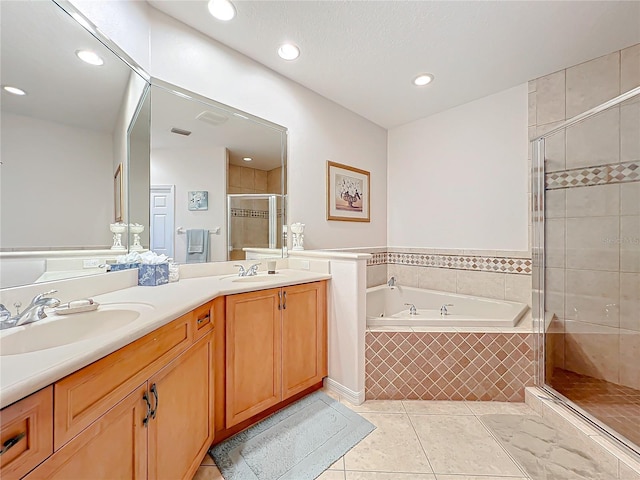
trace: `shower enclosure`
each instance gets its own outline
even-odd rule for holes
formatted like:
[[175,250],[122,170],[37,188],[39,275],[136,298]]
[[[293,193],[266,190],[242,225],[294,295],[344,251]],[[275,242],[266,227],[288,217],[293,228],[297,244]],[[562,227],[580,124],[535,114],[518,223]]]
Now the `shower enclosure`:
[[263,255],[281,255],[282,241],[281,221],[282,213],[282,194],[227,194],[228,241],[228,260],[246,260],[246,249],[260,250]]
[[640,445],[640,86],[584,113],[563,122],[532,141],[533,185],[533,213],[534,315],[538,336],[538,361],[537,384],[613,437],[637,451]]

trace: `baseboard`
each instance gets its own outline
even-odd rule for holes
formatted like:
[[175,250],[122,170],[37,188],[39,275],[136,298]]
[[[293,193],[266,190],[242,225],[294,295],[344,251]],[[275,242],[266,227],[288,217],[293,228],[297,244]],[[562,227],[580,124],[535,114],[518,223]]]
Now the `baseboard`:
[[324,386],[328,389],[338,394],[354,405],[358,405],[362,404],[365,400],[365,391],[354,391],[344,386],[338,382],[328,377],[324,378]]

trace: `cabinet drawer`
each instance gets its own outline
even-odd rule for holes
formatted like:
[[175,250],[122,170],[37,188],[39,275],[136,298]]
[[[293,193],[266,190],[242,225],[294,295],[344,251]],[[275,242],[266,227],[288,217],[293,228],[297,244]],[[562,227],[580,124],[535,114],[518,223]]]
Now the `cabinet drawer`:
[[0,477],[4,480],[18,479],[22,477],[53,453],[53,388],[50,386],[0,411],[0,441],[2,445],[13,439],[12,444],[0,457]]
[[199,307],[194,310],[195,324],[195,340],[197,340],[212,330],[214,326],[214,316],[213,301]]
[[153,332],[57,382],[54,385],[54,406],[54,449],[57,450],[103,414],[135,387],[143,382],[154,372],[166,364],[187,348],[192,343],[194,324],[192,311]]

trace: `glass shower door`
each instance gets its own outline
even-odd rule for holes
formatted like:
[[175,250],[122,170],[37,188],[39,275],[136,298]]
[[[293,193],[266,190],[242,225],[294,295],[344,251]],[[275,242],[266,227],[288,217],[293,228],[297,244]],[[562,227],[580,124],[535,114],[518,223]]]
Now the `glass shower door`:
[[247,249],[251,249],[255,252],[260,251],[266,253],[270,250],[275,250],[281,247],[281,235],[278,235],[278,230],[281,195],[271,194],[227,194],[228,206],[227,212],[228,224],[228,260],[246,260]]

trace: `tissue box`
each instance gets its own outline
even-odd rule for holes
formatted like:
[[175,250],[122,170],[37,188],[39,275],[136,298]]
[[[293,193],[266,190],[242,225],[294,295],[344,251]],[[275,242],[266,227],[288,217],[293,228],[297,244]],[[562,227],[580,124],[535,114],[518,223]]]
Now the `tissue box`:
[[115,263],[110,265],[110,271],[118,271],[135,268],[137,268],[141,265],[138,263]]
[[169,283],[169,267],[168,263],[163,263],[161,264],[139,264],[138,269],[138,284],[142,286],[155,286]]

